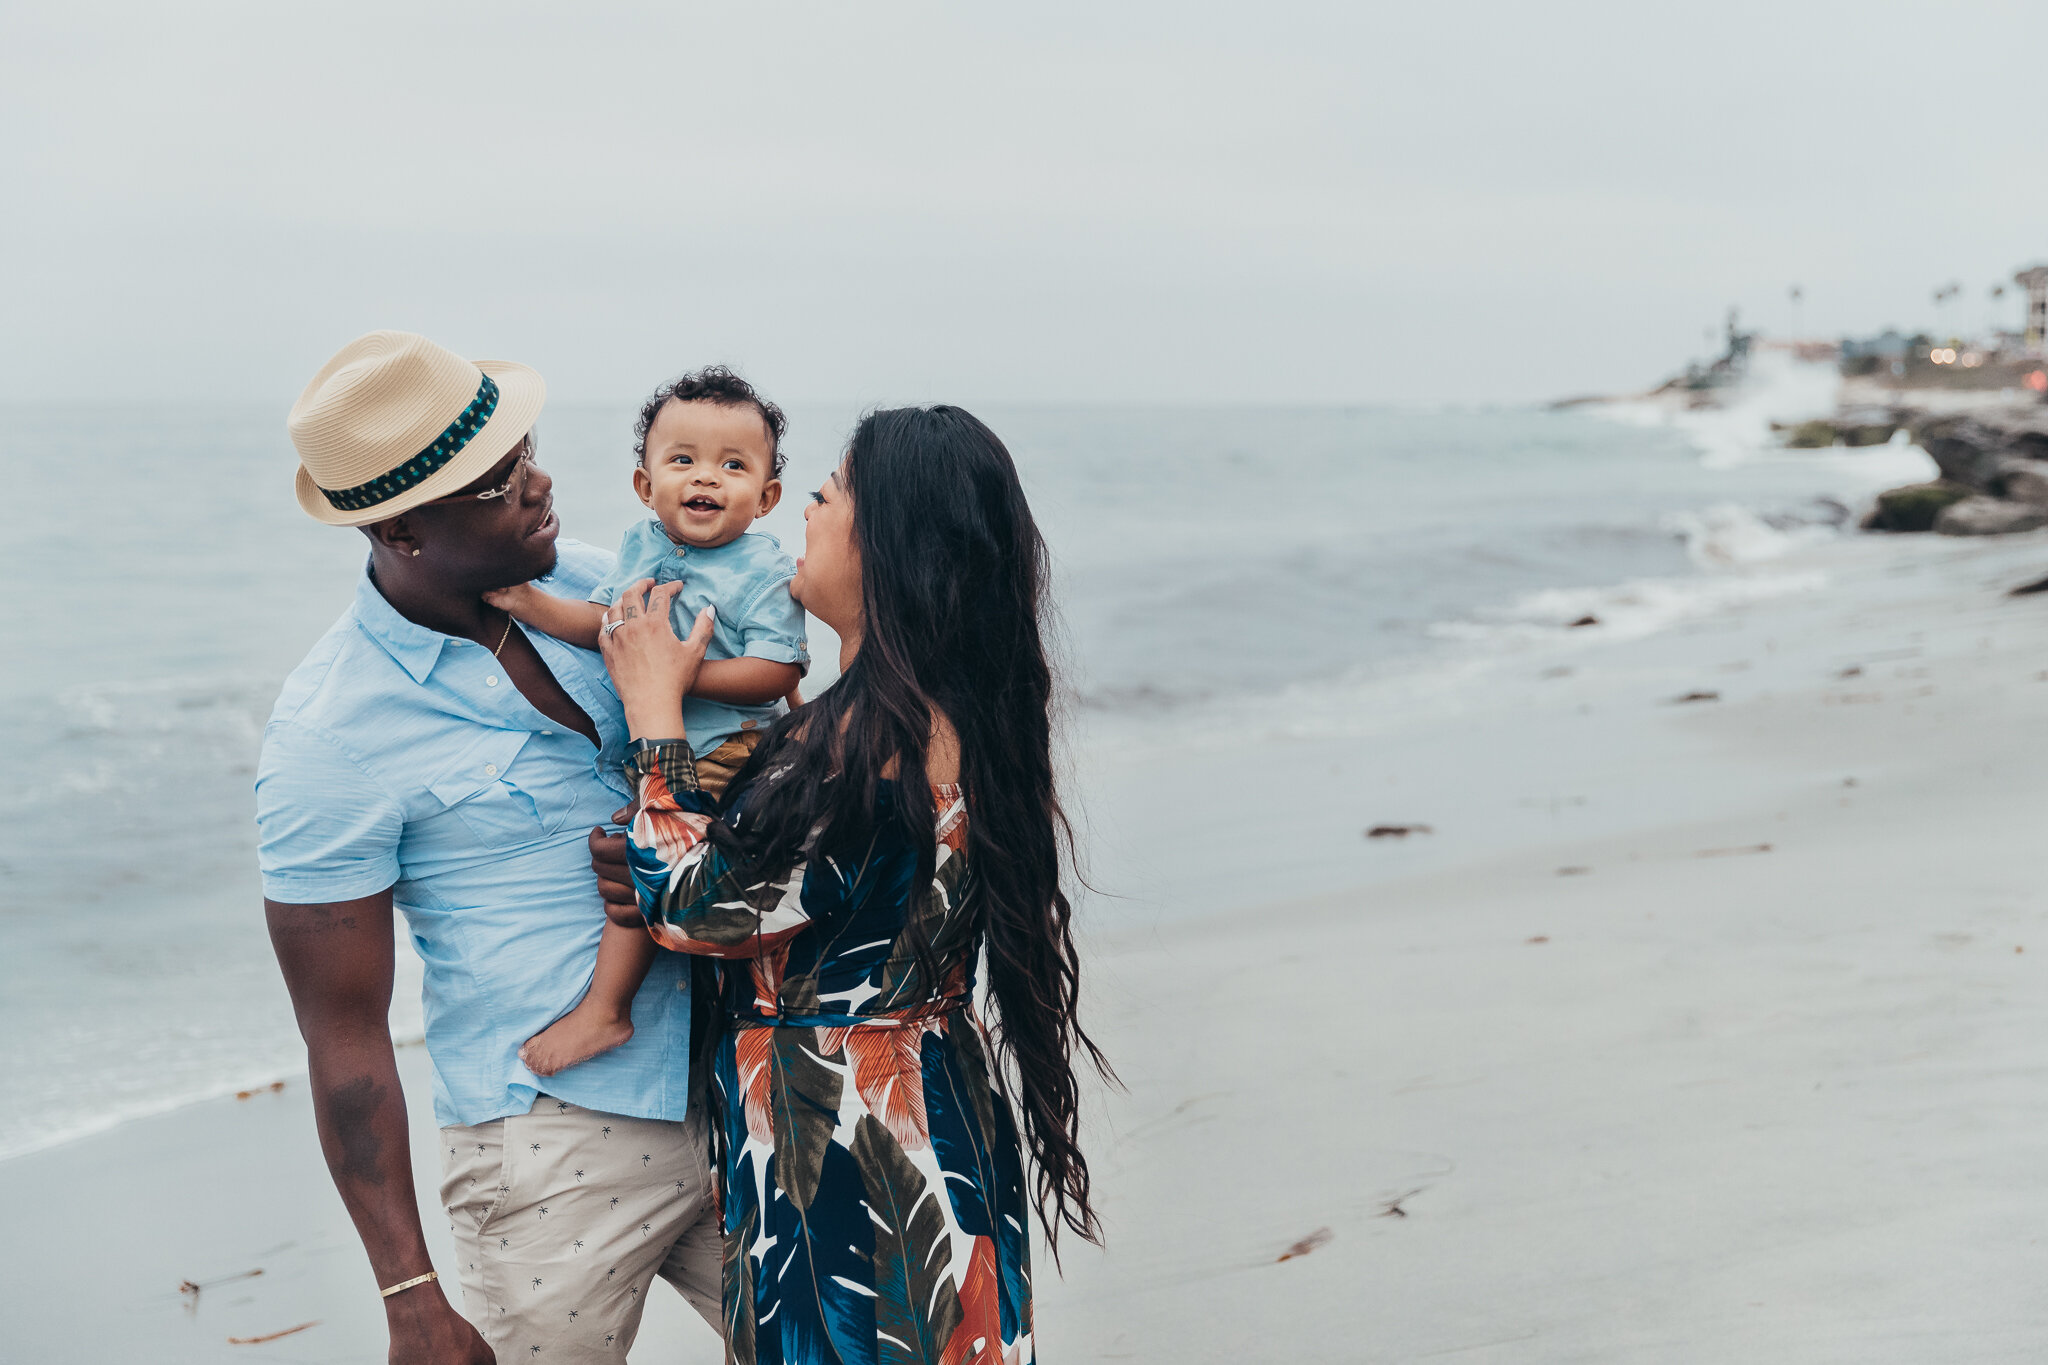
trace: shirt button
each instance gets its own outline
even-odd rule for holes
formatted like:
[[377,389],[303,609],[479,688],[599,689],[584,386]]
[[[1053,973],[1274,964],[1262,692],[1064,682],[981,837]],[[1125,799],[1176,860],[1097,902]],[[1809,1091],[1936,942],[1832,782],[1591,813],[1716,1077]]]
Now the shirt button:
[[495,675],[491,675],[486,678],[486,685],[492,687],[498,686],[499,678]]
[[755,728],[756,721],[751,720],[746,720],[741,723],[741,729],[750,729]]
[[485,764],[484,771],[486,776],[496,776],[498,772],[498,767],[494,764]]
[[550,729],[544,729],[539,733],[543,736],[551,737],[555,733]]

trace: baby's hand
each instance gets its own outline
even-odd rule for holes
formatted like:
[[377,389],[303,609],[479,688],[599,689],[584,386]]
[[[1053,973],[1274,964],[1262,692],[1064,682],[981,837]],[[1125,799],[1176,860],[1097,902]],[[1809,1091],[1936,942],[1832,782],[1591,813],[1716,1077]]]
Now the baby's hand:
[[530,602],[539,591],[530,583],[488,591],[482,594],[483,601],[504,611],[516,619],[524,619],[530,609]]

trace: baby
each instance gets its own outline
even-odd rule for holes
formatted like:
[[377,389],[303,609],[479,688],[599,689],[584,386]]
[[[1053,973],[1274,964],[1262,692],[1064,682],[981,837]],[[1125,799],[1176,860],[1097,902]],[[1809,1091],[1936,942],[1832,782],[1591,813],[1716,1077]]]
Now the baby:
[[[584,648],[597,649],[605,607],[640,578],[686,584],[672,604],[672,627],[683,638],[705,606],[716,612],[712,638],[692,693],[684,700],[681,720],[703,791],[720,797],[796,689],[809,663],[802,611],[787,590],[796,568],[773,537],[747,529],[776,506],[781,494],[783,412],[723,367],[710,367],[663,386],[642,406],[633,487],[655,518],[635,525],[623,537],[616,568],[585,603],[554,597],[529,584],[486,595],[523,624]],[[537,1075],[550,1075],[627,1041],[633,1035],[630,1006],[657,948],[635,914],[629,923],[609,918],[603,928],[592,983],[577,1007],[523,1045],[520,1057]]]

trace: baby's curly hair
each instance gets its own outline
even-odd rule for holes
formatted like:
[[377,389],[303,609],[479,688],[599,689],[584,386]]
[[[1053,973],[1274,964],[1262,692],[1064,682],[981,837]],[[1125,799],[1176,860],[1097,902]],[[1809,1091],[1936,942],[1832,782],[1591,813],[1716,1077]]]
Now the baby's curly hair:
[[783,409],[765,399],[743,378],[725,366],[713,365],[681,376],[658,388],[643,404],[634,427],[634,449],[636,462],[644,463],[646,436],[659,412],[668,401],[706,401],[725,406],[750,406],[758,412],[769,432],[772,461],[771,478],[779,480],[783,474],[787,459],[779,446],[787,424]]

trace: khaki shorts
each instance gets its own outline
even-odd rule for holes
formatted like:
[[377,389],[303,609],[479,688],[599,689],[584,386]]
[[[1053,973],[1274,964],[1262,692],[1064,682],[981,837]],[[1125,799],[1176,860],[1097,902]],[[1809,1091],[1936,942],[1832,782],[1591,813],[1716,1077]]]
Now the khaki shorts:
[[701,1105],[682,1123],[632,1118],[586,1110],[543,1094],[529,1112],[479,1125],[443,1128],[441,1198],[457,1243],[464,1311],[502,1361],[623,1362],[640,1324],[646,1293],[657,1276],[670,1282],[719,1333],[722,1233],[711,1182],[708,1142]]
[[722,798],[728,785],[748,760],[761,739],[761,730],[751,730],[738,733],[696,761],[695,770],[700,791],[714,798]]

